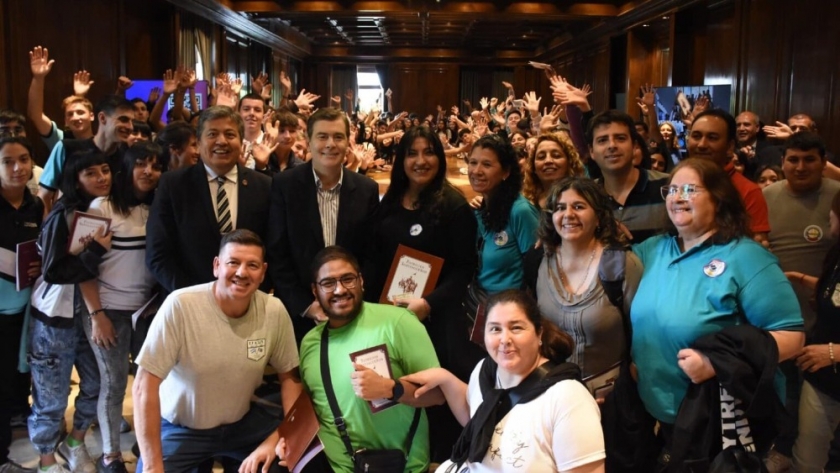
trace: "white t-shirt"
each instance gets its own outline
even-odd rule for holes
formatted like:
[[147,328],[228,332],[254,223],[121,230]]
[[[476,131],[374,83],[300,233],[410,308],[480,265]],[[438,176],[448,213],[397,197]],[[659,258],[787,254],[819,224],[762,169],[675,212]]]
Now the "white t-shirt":
[[239,421],[249,411],[251,396],[262,381],[265,367],[268,363],[280,373],[285,373],[299,366],[299,359],[291,321],[285,308],[278,299],[259,291],[253,295],[247,314],[238,318],[227,317],[215,302],[212,282],[177,290],[168,296],[153,321],[136,363],[144,369],[163,380],[159,391],[162,417],[172,423],[195,429],[207,429]]
[[[481,463],[468,463],[459,468],[457,472],[523,472],[534,473],[564,471],[573,469],[605,458],[605,449],[598,405],[583,384],[574,380],[565,380],[557,383],[536,399],[524,404],[517,404],[497,425],[487,453]],[[468,400],[472,417],[483,400],[479,384],[478,376],[483,363],[483,359],[472,372],[468,389]],[[438,468],[437,473],[446,472],[452,462],[447,461]]]

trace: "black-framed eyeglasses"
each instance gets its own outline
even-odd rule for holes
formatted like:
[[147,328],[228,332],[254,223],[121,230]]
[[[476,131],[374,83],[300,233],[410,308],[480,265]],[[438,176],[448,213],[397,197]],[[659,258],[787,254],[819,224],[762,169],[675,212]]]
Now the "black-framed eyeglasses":
[[0,126],[0,138],[12,137],[21,136],[26,132],[23,126],[18,125],[16,126]]
[[667,185],[661,187],[661,197],[666,200],[670,196],[676,196],[681,200],[693,200],[697,193],[701,192],[706,188],[702,186],[689,183],[688,184],[676,185]]
[[322,292],[329,293],[335,291],[339,282],[346,289],[354,289],[356,286],[359,279],[360,275],[345,275],[339,278],[326,278],[316,283]]

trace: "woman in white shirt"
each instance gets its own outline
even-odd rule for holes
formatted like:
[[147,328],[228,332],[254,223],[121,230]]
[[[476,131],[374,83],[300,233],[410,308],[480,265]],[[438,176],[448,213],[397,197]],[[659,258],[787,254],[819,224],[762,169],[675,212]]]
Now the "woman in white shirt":
[[405,376],[406,381],[422,385],[417,391],[418,396],[435,387],[441,388],[454,415],[466,427],[454,448],[452,458],[440,466],[438,473],[489,472],[539,472],[604,473],[605,452],[598,405],[580,381],[580,370],[576,365],[563,362],[571,354],[573,343],[571,337],[541,317],[535,301],[523,291],[509,290],[495,294],[488,299],[484,335],[485,346],[489,355],[475,367],[468,386],[440,367]]

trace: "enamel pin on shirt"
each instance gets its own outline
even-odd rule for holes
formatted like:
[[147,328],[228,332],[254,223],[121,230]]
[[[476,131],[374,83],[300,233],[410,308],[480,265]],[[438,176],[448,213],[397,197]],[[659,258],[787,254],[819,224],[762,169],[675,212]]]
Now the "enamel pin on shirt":
[[504,230],[500,232],[499,232],[494,235],[494,243],[498,246],[504,246],[509,240],[508,234]]
[[410,231],[409,232],[411,236],[416,236],[420,234],[423,230],[422,226],[419,224],[415,224],[410,227]]
[[726,263],[721,260],[717,259],[712,259],[708,264],[703,267],[703,271],[705,275],[712,278],[720,276],[725,271],[726,267]]

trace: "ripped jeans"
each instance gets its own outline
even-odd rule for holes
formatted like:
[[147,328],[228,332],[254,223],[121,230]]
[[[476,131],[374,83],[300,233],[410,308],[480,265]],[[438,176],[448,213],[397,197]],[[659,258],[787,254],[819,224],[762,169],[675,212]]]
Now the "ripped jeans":
[[30,325],[30,343],[28,357],[33,381],[32,396],[33,400],[32,413],[27,421],[30,439],[41,456],[55,452],[60,435],[61,424],[67,408],[72,368],[75,364],[80,380],[80,390],[75,402],[75,412],[73,420],[73,429],[85,431],[96,418],[100,378],[95,358],[83,328],[84,315],[77,310],[70,326],[67,318],[68,326],[50,326],[33,315]]

